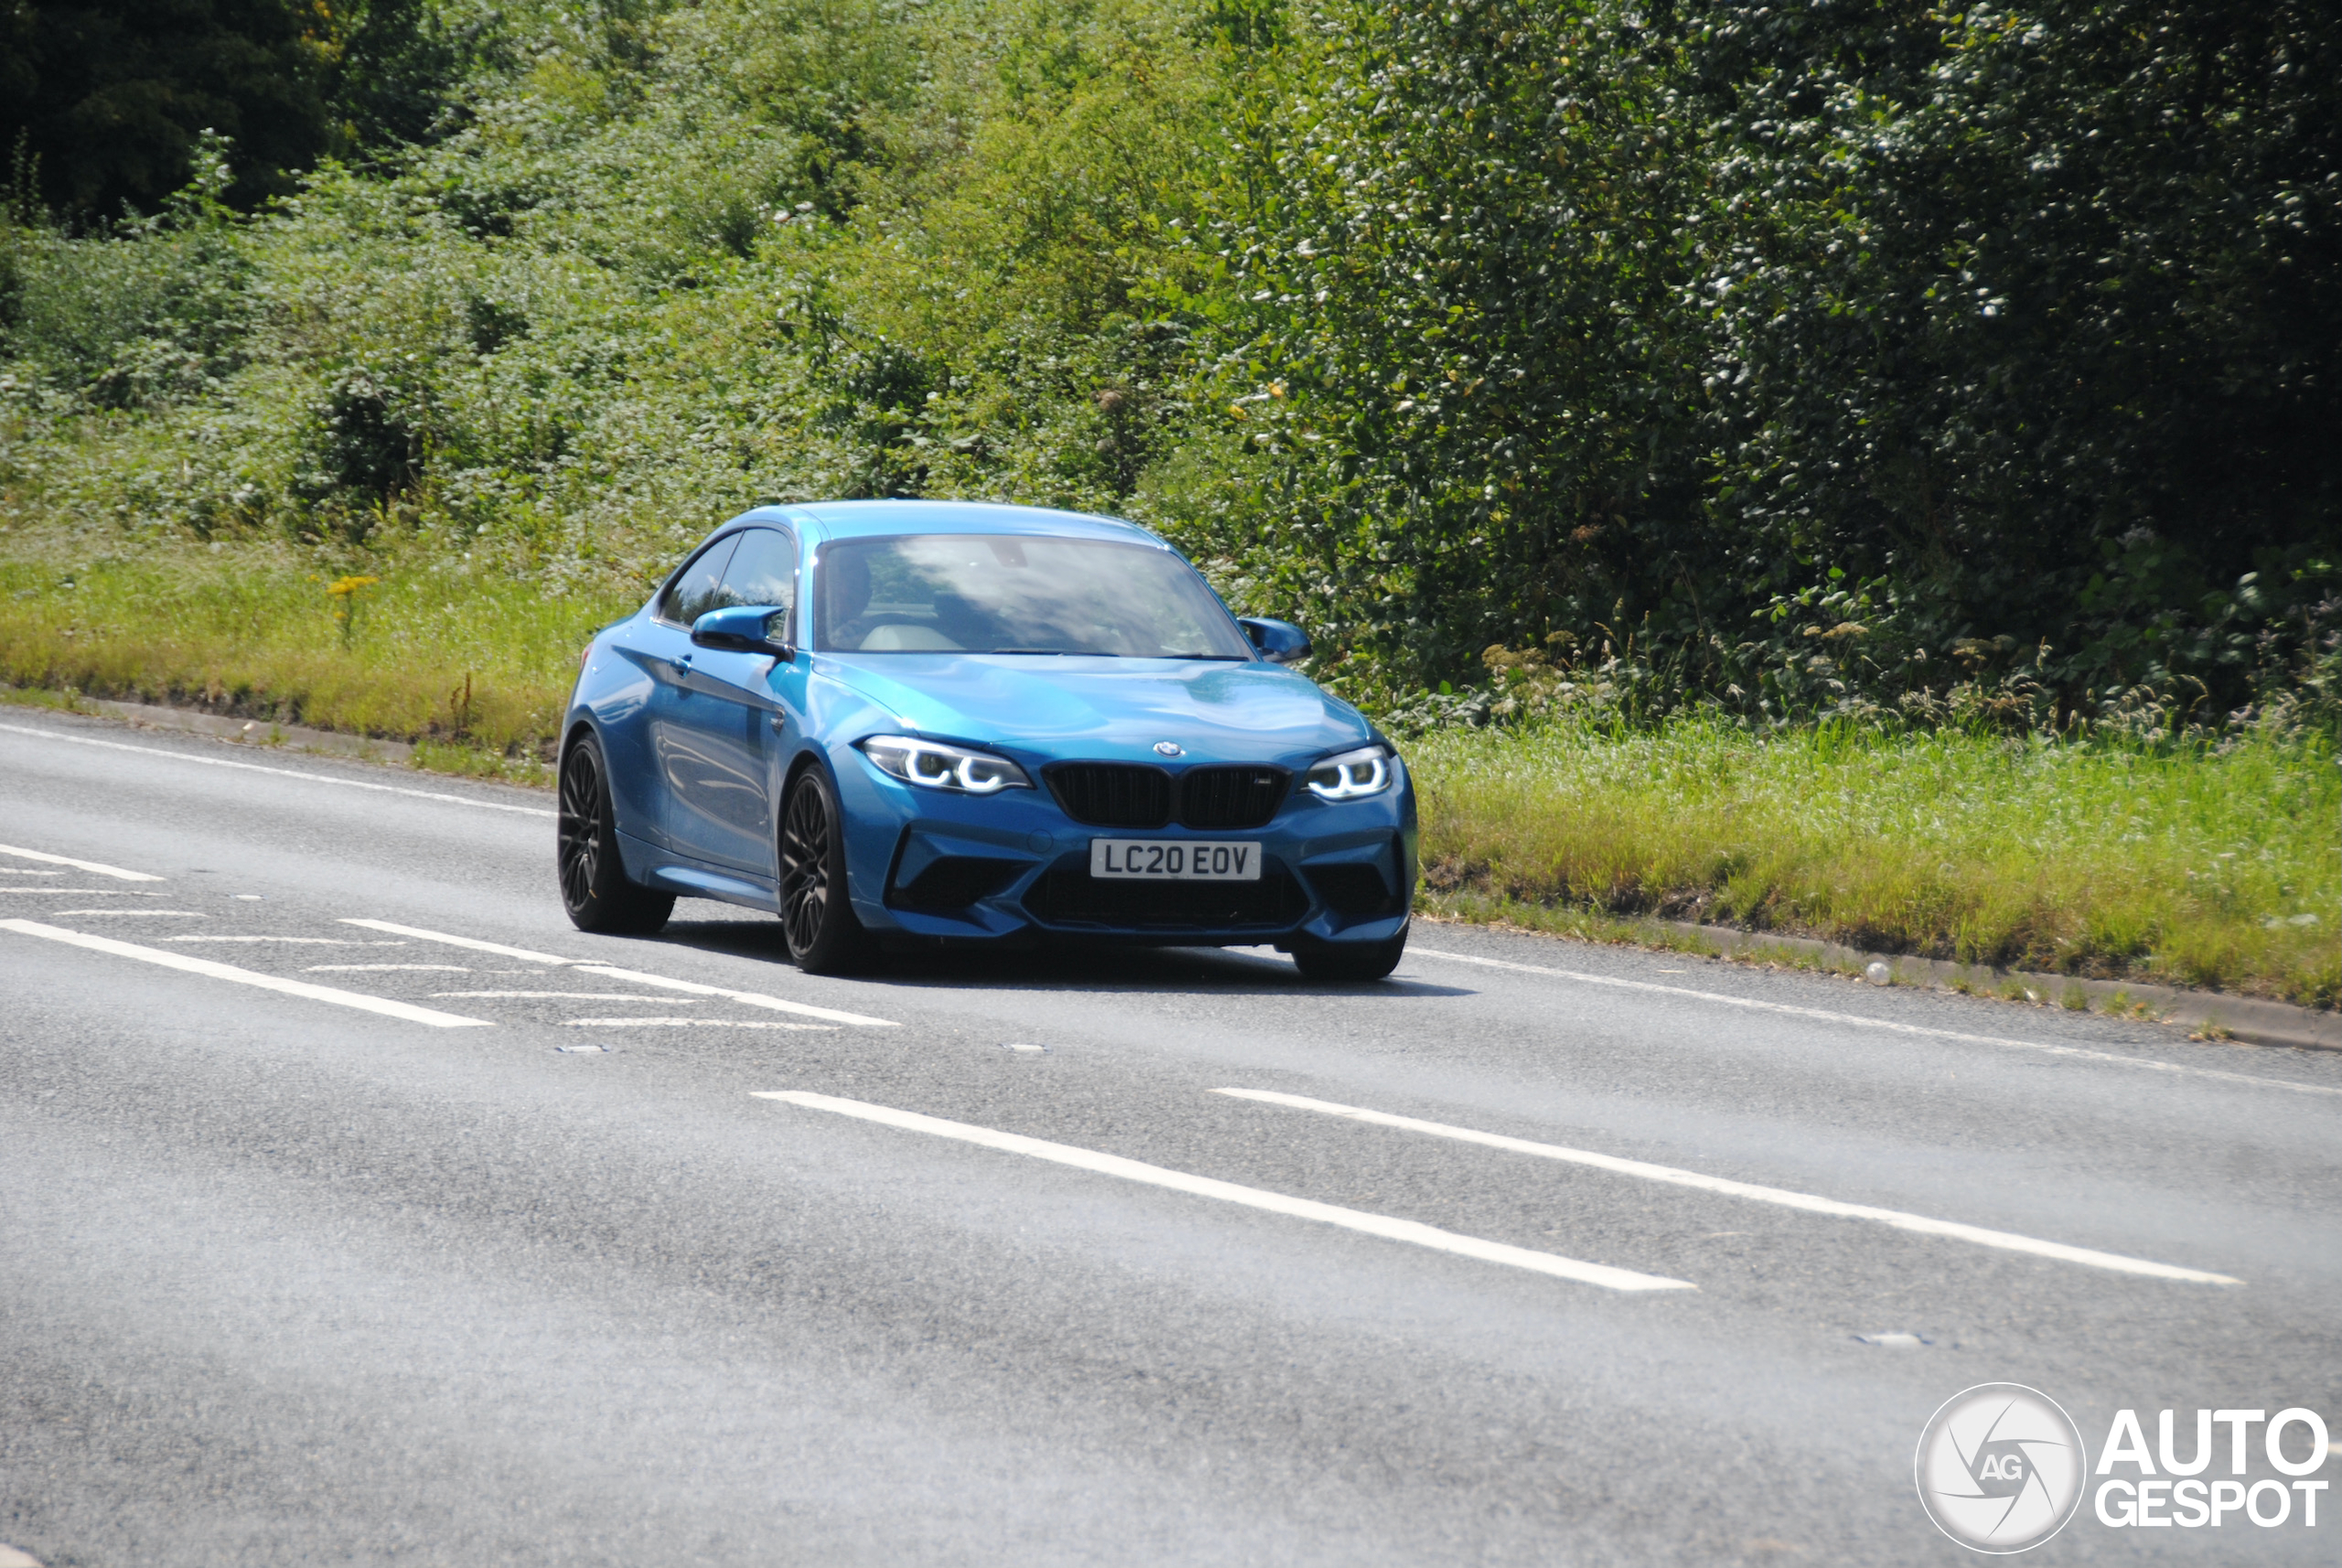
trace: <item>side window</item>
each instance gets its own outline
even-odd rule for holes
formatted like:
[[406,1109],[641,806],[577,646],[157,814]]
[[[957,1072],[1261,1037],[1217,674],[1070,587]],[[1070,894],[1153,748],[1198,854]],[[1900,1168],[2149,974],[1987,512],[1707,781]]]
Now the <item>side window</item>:
[[675,579],[662,596],[658,612],[659,618],[688,628],[699,616],[722,605],[718,594],[723,574],[733,554],[740,536],[736,534],[719,541],[693,561]]
[[754,529],[741,534],[739,545],[721,581],[718,603],[725,606],[774,606],[786,612],[792,607],[797,562],[797,542],[789,534],[771,529]]

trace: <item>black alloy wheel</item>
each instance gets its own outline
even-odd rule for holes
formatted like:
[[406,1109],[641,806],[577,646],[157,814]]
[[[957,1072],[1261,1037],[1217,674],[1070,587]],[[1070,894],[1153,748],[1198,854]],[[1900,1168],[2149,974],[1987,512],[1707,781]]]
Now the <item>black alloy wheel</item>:
[[564,908],[575,925],[584,931],[609,934],[648,934],[661,929],[671,916],[675,896],[655,892],[629,882],[624,875],[607,770],[597,740],[589,735],[575,742],[564,762],[560,778],[557,836],[558,870]]
[[781,825],[779,854],[781,918],[789,953],[800,969],[812,973],[841,973],[866,962],[872,944],[850,904],[844,866],[843,817],[826,776],[815,766],[802,773],[790,793]]
[[1339,944],[1319,942],[1295,943],[1290,953],[1304,979],[1323,983],[1363,983],[1378,981],[1389,975],[1402,957],[1409,931],[1403,927],[1397,935],[1380,943]]

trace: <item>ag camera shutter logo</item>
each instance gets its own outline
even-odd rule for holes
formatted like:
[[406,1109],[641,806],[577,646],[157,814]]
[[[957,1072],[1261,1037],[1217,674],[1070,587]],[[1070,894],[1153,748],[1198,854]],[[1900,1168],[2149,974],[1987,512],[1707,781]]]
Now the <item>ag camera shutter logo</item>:
[[1920,1438],[1915,1460],[1916,1480],[1923,1508],[1940,1530],[1963,1546],[1989,1554],[2011,1554],[2033,1549],[2057,1534],[2073,1516],[2083,1495],[2088,1459],[2077,1425],[2057,1403],[2028,1386],[1992,1382],[1967,1389],[1945,1402],[1929,1420]]

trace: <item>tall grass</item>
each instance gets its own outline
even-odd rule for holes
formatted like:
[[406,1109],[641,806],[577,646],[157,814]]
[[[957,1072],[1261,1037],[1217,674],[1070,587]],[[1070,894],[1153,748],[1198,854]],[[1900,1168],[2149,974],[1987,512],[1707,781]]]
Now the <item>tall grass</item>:
[[2342,774],[2324,739],[2252,735],[2223,745],[2141,746],[2104,738],[2076,742],[1953,730],[1915,735],[1836,725],[1762,736],[1695,718],[1645,731],[1562,725],[1527,733],[1434,732],[1408,747],[1423,800],[1425,888],[1432,902],[1496,898],[1554,909],[1660,916],[1828,937],[1873,949],[2107,978],[2128,977],[2273,994],[2329,1006],[2342,991]]
[[368,559],[357,575],[300,552],[246,546],[226,552],[149,544],[134,556],[0,558],[0,682],[158,702],[383,736],[445,739],[513,756],[538,756],[555,731],[580,650],[595,628],[639,603],[623,585],[588,583],[565,590],[490,571],[474,573],[462,554]]

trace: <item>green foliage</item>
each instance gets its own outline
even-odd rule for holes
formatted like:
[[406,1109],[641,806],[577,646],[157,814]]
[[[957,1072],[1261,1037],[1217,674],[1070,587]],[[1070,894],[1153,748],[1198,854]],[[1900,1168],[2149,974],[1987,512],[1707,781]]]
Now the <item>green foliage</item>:
[[1600,687],[1638,713],[1703,700],[1758,718],[1990,708],[2012,682],[2046,694],[2028,719],[2154,703],[2201,721],[2289,689],[2342,644],[2342,450],[2311,433],[2336,427],[2342,385],[2342,26],[2327,8],[2064,3],[1950,13],[1863,0],[1797,7],[1559,5],[1487,0],[1415,10],[1330,0],[1244,130],[1245,165],[1217,193],[1215,243],[1228,268],[1217,366],[1252,445],[1290,454],[1233,549],[1280,596],[1328,624],[1339,651],[1369,654],[1360,689],[1541,660],[1577,693]]
[[1957,11],[1835,0],[1814,7],[1712,6],[1685,32],[1689,71],[1710,114],[1709,156],[1718,176],[1695,294],[1712,323],[1703,344],[1719,500],[1735,523],[1750,589],[1796,595],[1823,564],[1893,585],[1895,603],[1865,621],[1871,686],[1941,686],[1929,663],[1963,639],[2055,645],[2043,676],[2075,698],[2109,698],[2137,683],[2195,688],[2230,706],[2332,638],[2342,454],[2324,436],[2342,416],[2342,23],[2327,5],[2057,0]]
[[1487,643],[1566,629],[1587,638],[1656,608],[1671,632],[1696,633],[1703,519],[1683,441],[1695,385],[1683,362],[1675,293],[1688,260],[1675,213],[1696,166],[1671,85],[1672,46],[1626,18],[1593,6],[1498,0],[1448,8],[1333,3],[1303,18],[1308,41],[1284,85],[1241,129],[1242,159],[1219,188],[1211,238],[1226,265],[1217,283],[1226,412],[1253,448],[1283,456],[1280,493],[1240,549],[1271,595],[1306,607],[1336,644],[1432,679],[1469,664]]
[[[820,496],[962,495],[1121,511],[1164,529],[1243,607],[1305,619],[1335,686],[1410,725],[1715,707],[1758,725],[1820,715],[2173,735],[2230,719],[2342,724],[2342,368],[2340,23],[2323,7],[2063,0],[1947,13],[1882,0],[1628,6],[1623,0],[607,0],[591,7],[376,0],[296,18],[305,66],[284,78],[323,107],[305,151],[172,123],[175,197],[141,187],[148,218],[53,227],[27,181],[0,239],[0,521],[22,540],[87,536],[462,554],[555,592],[631,593],[712,521],[758,500]],[[278,24],[245,0],[211,17],[256,39]],[[18,8],[9,25],[51,27],[64,11]]]

